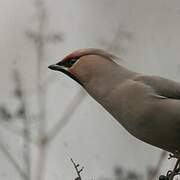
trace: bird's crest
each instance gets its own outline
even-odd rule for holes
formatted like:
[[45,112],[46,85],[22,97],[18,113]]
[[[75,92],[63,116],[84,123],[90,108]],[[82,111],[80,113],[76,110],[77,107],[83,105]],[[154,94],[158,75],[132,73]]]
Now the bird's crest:
[[118,60],[120,59],[116,56],[102,49],[89,48],[87,49],[81,49],[73,52],[65,57],[61,62],[66,61],[70,59],[78,59],[83,56],[88,55],[99,55],[104,57],[109,60],[112,60],[113,62]]

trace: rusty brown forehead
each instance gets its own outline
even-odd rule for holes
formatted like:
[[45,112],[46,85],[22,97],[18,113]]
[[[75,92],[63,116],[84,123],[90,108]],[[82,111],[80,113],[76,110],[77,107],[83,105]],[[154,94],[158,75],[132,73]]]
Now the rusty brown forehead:
[[62,61],[65,61],[70,59],[79,58],[82,56],[87,55],[94,54],[94,53],[96,49],[80,49],[76,51],[75,51],[70,54],[66,56],[65,55],[65,59],[64,57]]
[[83,56],[88,55],[98,55],[108,58],[109,60],[113,60],[115,59],[115,55],[114,57],[113,55],[108,53],[104,50],[102,49],[89,48],[87,49],[80,49],[76,51],[72,52],[72,53],[66,56],[59,62],[56,64],[64,62],[71,59],[77,59]]
[[74,52],[66,56],[56,64],[60,64],[71,59],[77,59],[81,56],[78,54],[81,54],[77,51]]

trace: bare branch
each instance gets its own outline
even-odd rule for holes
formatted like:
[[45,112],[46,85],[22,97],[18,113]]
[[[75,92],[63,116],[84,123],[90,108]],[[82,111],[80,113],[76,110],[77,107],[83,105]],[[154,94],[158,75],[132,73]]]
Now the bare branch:
[[15,91],[14,93],[16,98],[19,100],[20,104],[20,105],[17,110],[16,115],[19,118],[23,120],[23,124],[22,133],[24,142],[23,145],[23,156],[24,164],[26,175],[26,180],[30,180],[31,178],[31,146],[30,142],[31,134],[30,123],[28,117],[28,108],[26,100],[25,91],[23,88],[22,84],[22,80],[20,74],[20,72],[15,68],[13,72],[13,76],[16,87],[15,85]]
[[3,121],[10,122],[12,119],[12,115],[9,111],[6,106],[2,105],[0,107],[0,116]]
[[12,156],[3,143],[0,141],[0,149],[5,156],[11,163],[17,171],[22,179],[27,179],[27,176],[23,170],[20,166]]
[[37,63],[37,89],[38,89],[37,93],[38,103],[38,130],[38,139],[40,139],[40,143],[38,144],[39,148],[39,153],[38,160],[38,167],[36,176],[37,180],[42,180],[44,175],[45,160],[46,150],[46,144],[43,140],[46,135],[46,94],[47,90],[46,83],[47,82],[43,83],[43,75],[44,77],[42,70],[45,52],[45,46],[49,44],[49,43],[53,43],[54,44],[63,40],[63,36],[59,33],[55,33],[47,34],[46,31],[48,23],[48,11],[47,11],[45,2],[42,0],[35,0],[35,5],[38,23],[37,32],[34,33],[33,31],[27,31],[26,34],[29,38],[33,40],[35,47],[36,45]]
[[167,152],[166,151],[162,151],[159,158],[158,162],[155,168],[153,168],[153,172],[152,170],[151,174],[148,179],[151,180],[155,179],[156,177],[157,179],[158,172],[159,172],[161,167],[164,160],[167,155]]
[[46,149],[47,151],[45,144],[39,144],[38,160],[37,165],[37,170],[36,174],[37,172],[37,176],[36,178],[37,180],[44,179],[44,170],[46,163]]
[[111,41],[112,42],[110,42],[105,39],[100,39],[99,43],[103,45],[107,45],[107,48],[105,48],[109,51],[112,51],[118,54],[123,53],[124,55],[127,51],[127,48],[124,46],[125,42],[129,42],[133,37],[132,33],[123,28],[121,24],[120,23],[115,34]]
[[85,94],[81,89],[74,98],[69,106],[68,108],[67,106],[68,111],[65,112],[61,118],[61,120],[56,123],[50,131],[45,138],[47,143],[48,143],[54,139],[61,131],[67,124],[68,123],[70,119],[76,111],[79,106],[82,102],[84,100]]
[[[12,127],[14,126],[9,125],[9,123],[4,122],[0,120],[0,126],[6,130],[14,135],[18,136],[19,137],[24,138],[23,131],[23,129],[16,127]],[[30,137],[31,138],[26,139],[27,141],[34,144],[35,145],[36,145],[38,141]]]
[[51,43],[55,43],[53,44],[58,43],[64,40],[62,33],[55,33],[53,34],[48,34],[46,37],[46,41]]
[[27,30],[25,33],[26,37],[27,37],[31,40],[33,40],[36,45],[37,43],[38,38],[39,34],[38,36],[37,32]]
[[72,158],[70,159],[73,164],[77,174],[77,178],[76,176],[75,180],[82,180],[81,176],[81,172],[85,169],[84,168],[83,166],[80,170],[79,168],[78,170],[79,164],[76,164],[73,160]]

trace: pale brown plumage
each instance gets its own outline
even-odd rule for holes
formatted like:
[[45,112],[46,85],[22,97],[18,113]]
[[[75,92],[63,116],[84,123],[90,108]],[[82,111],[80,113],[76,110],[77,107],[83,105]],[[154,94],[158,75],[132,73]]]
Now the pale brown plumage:
[[148,76],[133,72],[122,66],[117,64],[114,60],[119,58],[103,50],[95,49],[83,49],[74,52],[55,65],[51,65],[50,68],[54,70],[58,70],[66,73],[83,86],[91,96],[95,99],[128,131],[137,138],[143,141],[173,153],[177,150],[180,151],[180,83],[156,76]]

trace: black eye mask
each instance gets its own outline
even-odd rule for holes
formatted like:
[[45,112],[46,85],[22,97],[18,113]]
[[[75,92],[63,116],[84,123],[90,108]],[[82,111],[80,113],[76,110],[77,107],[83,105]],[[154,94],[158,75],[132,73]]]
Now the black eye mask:
[[62,72],[77,82],[81,85],[83,86],[81,82],[72,74],[68,71],[68,68],[72,67],[73,65],[79,58],[73,58],[75,59],[65,60],[67,61],[62,61],[56,64],[51,65],[47,68],[51,68],[49,69]]
[[75,62],[76,64],[76,61],[80,58],[78,57],[76,58],[75,58],[64,61],[59,62],[57,65],[63,66],[68,68],[72,67]]

